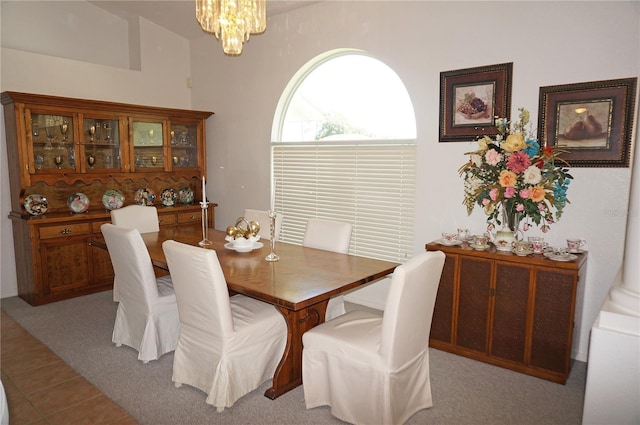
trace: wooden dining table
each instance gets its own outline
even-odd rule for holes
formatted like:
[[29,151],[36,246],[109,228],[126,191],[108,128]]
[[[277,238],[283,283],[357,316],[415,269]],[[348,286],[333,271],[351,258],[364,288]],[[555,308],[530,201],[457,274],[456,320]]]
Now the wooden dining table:
[[[216,251],[230,292],[243,294],[274,305],[286,320],[288,332],[286,347],[274,375],[272,385],[265,393],[266,397],[273,399],[302,384],[302,336],[304,332],[323,322],[329,298],[390,274],[399,264],[391,262],[315,249],[293,244],[278,242],[275,248],[280,260],[270,263],[264,259],[271,251],[269,241],[262,241],[263,246],[246,253],[237,252],[226,247],[225,232],[209,229],[208,238],[212,243],[205,247]],[[163,241],[172,240],[196,246],[203,239],[201,227],[187,226],[162,228],[159,232],[146,233],[142,235],[154,266],[168,270],[166,259],[162,248]]]

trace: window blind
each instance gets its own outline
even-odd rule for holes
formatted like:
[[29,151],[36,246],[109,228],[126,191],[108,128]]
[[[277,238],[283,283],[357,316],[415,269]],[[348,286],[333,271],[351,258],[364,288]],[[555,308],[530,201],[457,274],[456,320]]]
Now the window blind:
[[273,143],[272,148],[272,164],[274,187],[275,210],[283,215],[283,222],[279,240],[301,245],[308,218],[320,218],[349,222],[354,224],[349,254],[399,262],[404,262],[413,255],[416,159],[416,147],[413,141],[392,142],[387,141],[380,143],[308,143]]

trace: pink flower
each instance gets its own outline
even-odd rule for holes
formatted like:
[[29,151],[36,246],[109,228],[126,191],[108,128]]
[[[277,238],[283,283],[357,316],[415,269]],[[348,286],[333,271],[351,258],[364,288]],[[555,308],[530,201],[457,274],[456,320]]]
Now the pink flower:
[[490,149],[485,155],[485,159],[487,164],[494,166],[498,164],[503,158],[503,155],[499,153],[494,149]]
[[486,198],[485,197],[482,201],[483,206],[485,206],[489,204],[490,202],[490,200]]
[[489,231],[492,231],[494,229],[494,225],[493,224],[489,224],[487,227],[488,232]]
[[490,190],[489,195],[492,201],[495,201],[497,199],[498,195],[498,189],[496,188],[494,188]]
[[539,211],[545,211],[546,209],[546,207],[544,203],[539,203],[538,206]]
[[516,173],[523,173],[531,164],[530,159],[526,152],[519,151],[511,154],[507,161],[507,168],[512,171]]
[[519,192],[519,196],[523,199],[528,199],[530,196],[530,190],[528,189],[521,189]]
[[529,223],[524,223],[523,225],[523,229],[524,231],[528,231],[529,229]]
[[519,203],[516,206],[516,211],[520,212],[524,211],[524,205]]
[[547,233],[549,230],[550,229],[548,225],[547,226],[546,224],[541,227],[541,231],[544,233]]
[[511,198],[516,195],[515,194],[516,191],[514,187],[506,187],[505,190],[504,197],[507,198]]

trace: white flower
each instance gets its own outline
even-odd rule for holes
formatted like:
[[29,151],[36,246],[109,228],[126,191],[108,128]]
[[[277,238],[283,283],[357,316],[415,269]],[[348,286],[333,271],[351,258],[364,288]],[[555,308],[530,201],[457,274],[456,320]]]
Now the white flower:
[[539,183],[542,179],[541,171],[536,165],[532,165],[527,168],[523,174],[524,183],[534,185]]
[[477,167],[481,167],[482,165],[482,158],[480,155],[476,154],[473,154],[469,156],[473,164]]

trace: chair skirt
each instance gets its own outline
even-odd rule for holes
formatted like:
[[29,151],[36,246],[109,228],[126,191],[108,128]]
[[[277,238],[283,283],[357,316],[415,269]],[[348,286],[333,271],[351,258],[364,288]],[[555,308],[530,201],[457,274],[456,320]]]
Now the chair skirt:
[[242,295],[230,296],[231,309],[233,318],[234,332],[230,335],[212,338],[211,333],[192,327],[183,326],[174,357],[173,374],[172,379],[176,385],[186,384],[199,389],[207,393],[206,403],[214,405],[220,412],[226,407],[230,407],[241,397],[254,390],[263,383],[272,378],[283,354],[286,342],[287,329],[285,320],[274,306]]
[[[176,349],[180,325],[174,294],[169,294],[158,298],[149,311],[146,306],[131,302],[119,302],[112,337],[112,342],[119,345],[125,345],[138,350],[138,359],[144,362],[155,360],[167,353]],[[163,282],[159,282],[159,286],[163,286]],[[164,292],[160,287],[159,292]]]
[[355,424],[378,425],[402,424],[418,411],[433,406],[430,382],[428,348],[398,370],[388,370],[378,353],[382,318],[375,314],[362,311],[352,311],[334,320],[307,331],[303,336],[303,384],[306,408],[312,408],[324,405],[330,406],[332,415],[344,421]]

